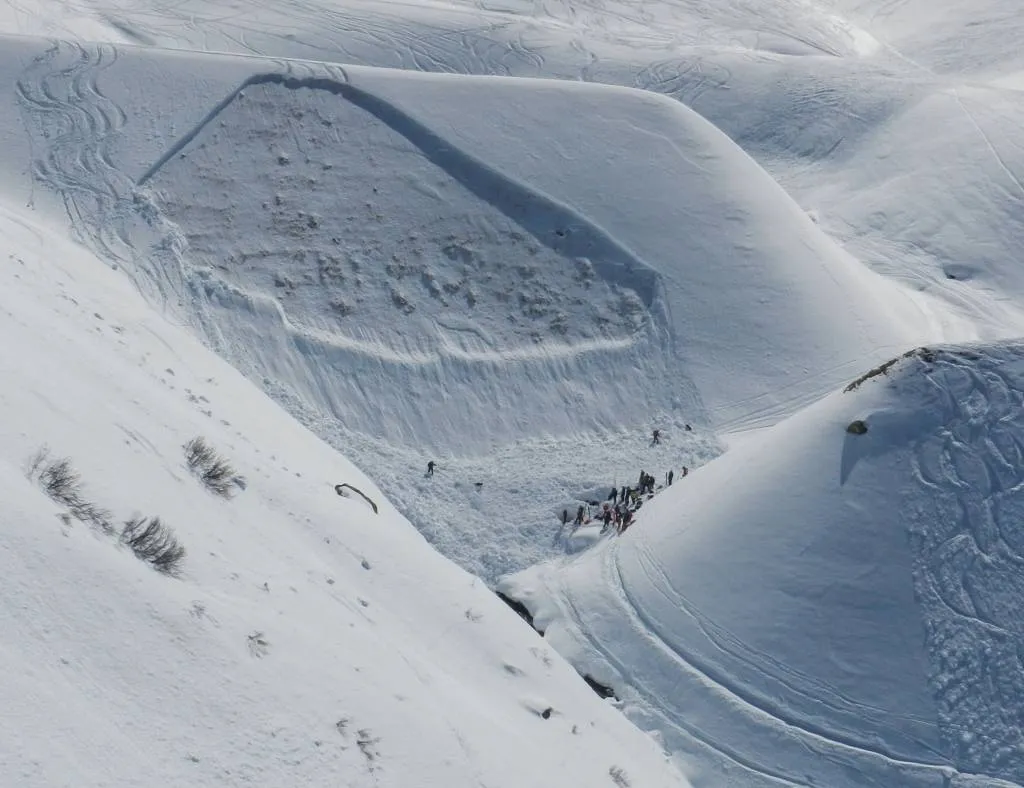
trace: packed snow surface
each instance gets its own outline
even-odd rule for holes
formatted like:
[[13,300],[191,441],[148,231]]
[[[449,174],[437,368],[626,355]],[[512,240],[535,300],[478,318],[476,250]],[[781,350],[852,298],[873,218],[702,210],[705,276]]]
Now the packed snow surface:
[[[44,759],[48,653],[71,653],[57,670],[94,688],[61,707],[68,764],[85,757],[95,784],[124,784],[156,762],[164,784],[329,783],[329,775],[380,783],[678,785],[649,741],[577,690],[571,672],[503,608],[478,616],[477,596],[504,574],[553,558],[502,586],[530,603],[552,644],[623,697],[630,717],[687,760],[698,784],[870,786],[1023,783],[1021,676],[1013,618],[1021,565],[1013,534],[1019,400],[1014,337],[1023,334],[1024,17],[1014,1],[845,0],[391,2],[387,0],[2,2],[0,21],[0,240],[4,245],[4,457],[11,504],[7,615],[18,615],[9,673],[33,678],[3,685],[7,732],[23,743],[10,782],[60,783],[63,765]],[[173,582],[60,518],[21,469],[42,443],[75,460],[94,494],[121,519],[156,504],[190,549],[186,575]],[[678,481],[646,503],[624,538],[561,526],[561,514],[635,480],[640,469]],[[200,431],[233,456],[250,484],[228,504],[187,488],[180,444]],[[322,688],[370,664],[387,697],[364,685],[348,723]],[[848,380],[913,346],[966,341],[986,344],[913,356],[843,395]],[[386,611],[386,647],[369,635],[339,647],[322,623],[328,615],[359,633],[373,610]],[[137,732],[138,762],[110,763],[98,746],[126,728]],[[541,678],[516,657],[492,672],[500,647],[539,649],[555,666]],[[416,682],[455,687],[445,726],[417,736],[438,701]],[[151,736],[184,752],[144,749],[153,689],[172,708]],[[395,575],[366,593],[379,559],[342,573],[344,555],[393,557]],[[195,601],[227,629],[212,646],[193,631],[214,619],[180,613]],[[286,641],[294,686],[260,673]],[[333,495],[337,481],[353,482],[382,508],[375,519],[360,498]],[[475,584],[428,550],[402,516],[434,546],[479,578]],[[113,651],[114,641],[139,648],[142,679]],[[142,596],[106,594],[108,576],[140,584]],[[342,510],[354,542],[322,530]],[[164,687],[202,681],[194,705]],[[43,545],[24,523],[57,519]],[[581,745],[584,717],[606,732]],[[294,737],[313,729],[314,761]],[[842,432],[851,419],[866,419],[866,435]],[[252,611],[273,609],[280,635]],[[392,735],[411,751],[384,756]],[[549,731],[572,717],[567,741]],[[318,734],[323,716],[339,750]]]

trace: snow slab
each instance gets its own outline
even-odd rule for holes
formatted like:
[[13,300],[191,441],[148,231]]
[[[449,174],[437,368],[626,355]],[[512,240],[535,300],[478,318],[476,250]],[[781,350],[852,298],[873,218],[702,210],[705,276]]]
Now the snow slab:
[[[197,119],[156,157],[147,127],[174,128],[182,113],[158,92],[132,90],[136,75],[159,67],[168,96],[193,87],[228,58],[185,57],[111,47],[59,43],[17,77],[22,107],[50,166],[39,173],[45,185],[75,203],[75,230],[102,254],[117,257],[147,291],[174,305],[225,355],[254,379],[271,378],[289,395],[359,432],[400,444],[470,453],[531,433],[566,435],[611,424],[634,427],[656,418],[734,425],[775,419],[827,391],[866,359],[879,359],[927,335],[931,325],[916,301],[839,250],[761,169],[721,133],[678,103],[637,91],[547,81],[482,79],[235,59],[227,73],[250,68],[247,77],[188,106]],[[64,113],[49,105],[46,90],[68,103]],[[107,185],[83,196],[81,183],[98,180]],[[83,127],[61,136],[55,128],[77,121]],[[158,267],[150,261],[172,246]]]
[[[986,785],[1024,783],[1024,740],[1019,720],[1024,674],[1018,655],[1024,635],[1016,615],[1024,601],[1021,579],[1021,437],[1024,433],[1024,345],[1006,343],[920,350],[739,445],[647,503],[630,531],[579,556],[532,568],[499,583],[500,591],[526,604],[548,641],[586,672],[618,689],[637,723],[659,731],[670,748],[686,752],[705,768],[694,784],[713,785],[726,772],[732,785],[938,786],[970,780]],[[846,427],[861,419],[867,433],[853,434]]]
[[[0,208],[0,382],[0,486],[5,504],[0,515],[0,674],[0,784],[25,788],[61,786],[518,786],[687,784],[656,743],[595,694],[571,668],[484,585],[435,552],[357,467],[299,425],[233,369],[150,309],[124,276],[18,211]],[[27,474],[29,462],[45,444],[52,460],[68,457],[81,475],[84,499],[106,510],[114,535],[74,518],[77,508],[52,502]],[[162,518],[188,551],[179,578],[159,574],[118,541],[119,525],[134,514]],[[186,468],[182,444],[203,435],[247,480],[230,500],[210,494]],[[375,500],[379,514],[358,497],[337,497],[332,485],[350,482]]]

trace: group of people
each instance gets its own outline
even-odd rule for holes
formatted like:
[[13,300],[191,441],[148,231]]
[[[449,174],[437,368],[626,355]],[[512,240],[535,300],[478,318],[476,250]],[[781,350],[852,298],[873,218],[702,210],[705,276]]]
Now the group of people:
[[[641,470],[636,487],[625,485],[620,488],[614,486],[605,502],[591,501],[578,507],[573,524],[575,528],[590,523],[595,517],[602,522],[602,534],[614,526],[619,535],[633,524],[636,512],[642,506],[643,502],[655,493],[656,481],[654,476]],[[671,485],[675,475],[673,470],[669,470],[665,478],[666,486]],[[569,512],[566,508],[562,513],[562,526],[566,526],[569,521]],[[681,478],[688,474],[688,468],[683,466],[680,474]],[[599,505],[600,509],[595,515],[595,510]]]
[[[613,487],[606,501],[590,501],[578,507],[573,523],[575,528],[590,523],[596,516],[602,523],[602,533],[606,533],[613,525],[619,535],[624,532],[634,523],[636,511],[655,493],[656,481],[654,476],[641,469],[636,486]],[[670,469],[664,477],[664,487],[671,486],[675,478],[674,470]],[[661,441],[661,429],[653,429],[651,445],[659,445]],[[435,461],[431,460],[427,464],[426,477],[433,477],[436,465]],[[564,508],[561,518],[562,526],[566,526],[569,521],[569,510]],[[688,467],[682,466],[679,478],[688,476]],[[478,491],[482,488],[482,482],[476,482],[475,486]],[[684,430],[691,431],[692,427],[687,423]],[[595,513],[597,507],[601,508]]]

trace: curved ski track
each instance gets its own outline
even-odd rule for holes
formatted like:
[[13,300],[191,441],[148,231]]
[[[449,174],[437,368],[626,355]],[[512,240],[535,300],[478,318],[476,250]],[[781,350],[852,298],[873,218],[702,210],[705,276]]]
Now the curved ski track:
[[43,137],[51,141],[44,156],[34,162],[33,175],[60,194],[75,230],[108,258],[115,260],[124,259],[128,243],[111,229],[117,225],[113,220],[117,204],[131,193],[131,183],[110,160],[109,144],[125,124],[125,113],[102,93],[97,83],[98,76],[117,61],[118,51],[114,46],[103,44],[88,46],[73,42],[55,41],[45,53],[35,58],[16,83],[16,93],[24,111],[36,121]]
[[[663,719],[667,728],[677,730],[715,753],[716,757],[741,768],[766,784],[809,787],[820,784],[843,785],[850,772],[869,773],[879,785],[899,774],[903,786],[937,787],[946,785],[954,770],[948,765],[904,760],[865,745],[840,741],[799,721],[781,718],[771,704],[731,684],[707,665],[701,665],[663,636],[630,593],[619,568],[616,554],[620,544],[611,544],[605,555],[602,576],[614,602],[625,613],[637,638],[648,641],[661,668],[651,675],[672,676],[662,684],[637,679],[636,665],[626,665],[604,642],[603,634],[590,630],[586,616],[567,592],[559,595],[572,626],[592,649],[621,676],[631,676],[630,686],[641,709]],[[739,745],[728,740],[738,727],[770,729],[772,756],[791,755],[798,761],[807,759],[807,752],[813,752],[821,768],[812,778],[805,770],[766,763],[764,758],[744,752]],[[703,705],[719,718],[719,729],[712,731],[703,729],[690,719],[690,714],[664,699],[667,694],[685,698],[687,710]]]

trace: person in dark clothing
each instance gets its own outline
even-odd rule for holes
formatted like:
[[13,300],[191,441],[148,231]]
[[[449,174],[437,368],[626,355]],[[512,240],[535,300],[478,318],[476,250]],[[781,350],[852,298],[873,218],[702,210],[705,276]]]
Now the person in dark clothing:
[[637,489],[642,490],[644,485],[644,481],[646,477],[646,472],[642,469],[638,478],[638,485]]
[[603,521],[604,525],[603,530],[606,531],[609,527],[612,517],[612,513],[610,508],[605,508],[603,512]]
[[568,521],[568,513],[567,509],[563,509],[561,520],[563,528],[566,525]]
[[674,471],[670,469],[667,476],[667,482],[670,487],[673,482],[674,476]]
[[616,487],[613,487],[609,496],[607,500],[614,502],[617,502],[618,491]]
[[660,444],[660,429],[654,429],[652,433],[652,445],[656,445]]
[[628,486],[624,486],[620,492],[620,503],[627,504],[629,499],[630,489]]
[[578,508],[575,521],[575,525],[579,526],[583,524],[584,514],[584,506],[580,505]]
[[688,475],[688,469],[685,465],[684,467],[683,465],[681,473],[681,477],[684,477]]
[[427,462],[427,471],[426,476],[431,477],[434,475],[435,463],[433,460]]

